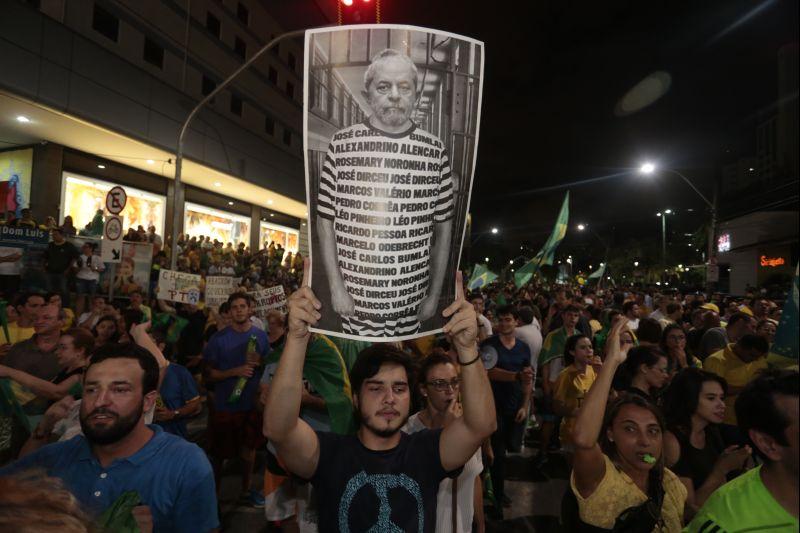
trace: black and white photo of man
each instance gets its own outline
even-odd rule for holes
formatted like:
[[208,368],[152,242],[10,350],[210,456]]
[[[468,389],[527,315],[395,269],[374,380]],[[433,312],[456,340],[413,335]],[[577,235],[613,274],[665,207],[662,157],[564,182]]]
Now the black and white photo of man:
[[439,138],[417,127],[412,118],[420,83],[417,68],[408,56],[394,49],[385,49],[375,54],[365,72],[362,95],[372,111],[365,120],[337,131],[330,142],[319,181],[317,216],[318,247],[314,267],[323,269],[328,280],[333,310],[341,316],[343,333],[371,337],[399,337],[420,332],[421,324],[436,314],[445,278],[452,237],[453,209],[453,183],[446,145]]

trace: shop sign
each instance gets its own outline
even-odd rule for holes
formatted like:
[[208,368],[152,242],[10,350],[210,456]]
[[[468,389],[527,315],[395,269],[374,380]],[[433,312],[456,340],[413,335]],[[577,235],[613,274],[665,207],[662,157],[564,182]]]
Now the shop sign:
[[730,233],[725,233],[720,235],[719,236],[717,242],[717,248],[718,252],[726,252],[731,250],[732,242]]
[[23,227],[13,227],[5,226],[0,226],[0,245],[26,248],[27,247],[47,247],[50,236],[48,231],[37,228]]
[[760,255],[760,267],[776,267],[781,266],[786,264],[785,258],[781,257],[769,257],[765,255]]

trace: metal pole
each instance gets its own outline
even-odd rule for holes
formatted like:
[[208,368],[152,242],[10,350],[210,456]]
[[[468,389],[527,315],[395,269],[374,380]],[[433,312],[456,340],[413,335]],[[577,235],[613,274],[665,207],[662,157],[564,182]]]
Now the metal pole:
[[710,281],[708,274],[712,266],[715,262],[715,256],[714,251],[717,220],[717,208],[718,192],[715,186],[713,196],[713,203],[711,207],[711,219],[709,229],[707,252],[707,263],[708,263],[706,275],[706,287],[709,299],[711,298],[714,286],[714,282]]
[[233,80],[266,52],[283,39],[304,35],[307,30],[303,29],[285,33],[272,40],[259,50],[248,60],[244,63],[193,108],[182,125],[178,138],[177,145],[173,202],[173,225],[170,262],[172,271],[177,269],[177,255],[178,235],[183,233],[184,213],[184,195],[181,179],[184,143],[184,138],[190,123],[197,113],[220,92],[230,84]]
[[665,238],[666,232],[666,213],[662,213],[661,219],[662,223],[662,266],[665,267],[666,265],[666,236]]

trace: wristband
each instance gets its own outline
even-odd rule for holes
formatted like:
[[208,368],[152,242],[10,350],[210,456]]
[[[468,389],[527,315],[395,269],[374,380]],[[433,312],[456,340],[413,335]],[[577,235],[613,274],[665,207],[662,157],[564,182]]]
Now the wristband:
[[461,362],[460,358],[458,359],[459,365],[464,366],[468,366],[474,363],[480,359],[481,359],[481,355],[479,351],[477,355],[473,360],[472,360],[466,363]]

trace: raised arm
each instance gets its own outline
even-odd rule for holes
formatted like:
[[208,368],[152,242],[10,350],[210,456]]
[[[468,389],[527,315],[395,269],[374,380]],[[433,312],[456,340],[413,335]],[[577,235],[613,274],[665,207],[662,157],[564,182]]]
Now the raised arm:
[[6,377],[29,388],[38,396],[49,399],[58,400],[66,396],[71,387],[81,379],[79,375],[70,376],[59,384],[55,384],[19,370],[0,365],[0,377]]
[[443,316],[451,318],[444,327],[444,332],[449,335],[456,350],[461,368],[461,386],[463,415],[445,427],[440,438],[440,456],[443,468],[449,471],[463,466],[480,446],[482,442],[496,430],[495,406],[486,370],[478,358],[476,314],[472,305],[464,299],[462,279],[460,271],[456,277],[456,301],[443,311]]
[[[349,316],[354,313],[355,305],[352,297],[346,289],[337,261],[337,248],[333,220],[320,216],[317,220],[317,229],[319,233],[319,251],[330,288],[333,311],[342,316]],[[304,277],[308,270],[304,264]]]
[[300,410],[303,393],[303,385],[302,374],[307,346],[310,338],[309,325],[315,325],[321,316],[319,312],[321,306],[308,285],[310,260],[306,259],[304,265],[304,276],[301,288],[292,294],[288,300],[288,330],[286,336],[286,343],[280,358],[277,369],[268,389],[263,421],[263,432],[274,446],[278,456],[284,463],[289,471],[305,479],[311,478],[316,471],[319,458],[319,440],[313,429],[305,422],[300,419]]
[[573,463],[573,474],[576,487],[584,498],[589,497],[595,490],[605,474],[605,463],[598,441],[602,427],[608,398],[616,368],[626,359],[627,354],[620,349],[619,336],[626,322],[624,317],[620,316],[615,319],[606,344],[608,351],[605,361],[596,380],[590,388],[582,405],[578,412],[573,431],[573,442],[575,446],[575,453]]

